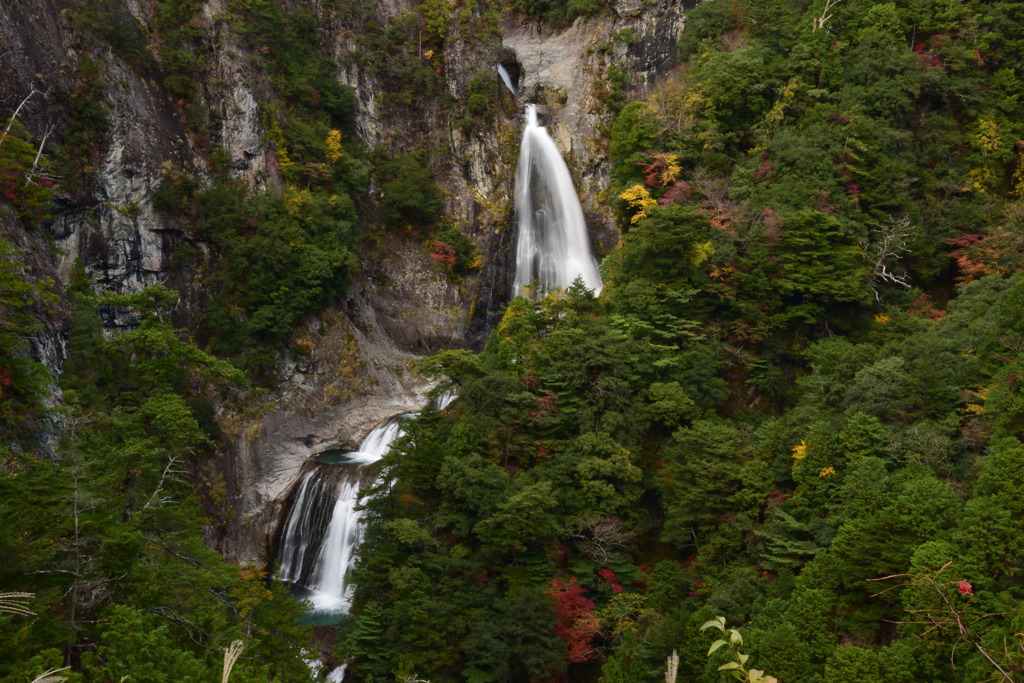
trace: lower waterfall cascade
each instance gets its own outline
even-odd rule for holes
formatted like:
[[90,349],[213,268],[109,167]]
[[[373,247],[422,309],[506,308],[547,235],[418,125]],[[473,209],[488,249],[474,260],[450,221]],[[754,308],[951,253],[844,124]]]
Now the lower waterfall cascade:
[[330,451],[315,457],[311,469],[302,476],[291,497],[293,502],[282,526],[276,559],[279,568],[275,578],[310,590],[308,597],[316,611],[330,613],[347,612],[351,601],[353,586],[344,579],[353,566],[361,533],[361,510],[356,510],[361,491],[372,482],[373,476],[363,468],[380,460],[387,452],[391,444],[401,433],[401,424],[409,415],[400,415],[386,420],[373,429],[362,442],[358,450],[350,452]]
[[590,245],[581,204],[567,166],[557,146],[544,127],[539,124],[535,104],[527,104],[526,119],[515,182],[515,209],[517,216],[517,230],[516,267],[513,296],[524,293],[524,288],[536,283],[539,295],[556,288],[567,289],[579,276],[587,287],[597,293],[602,289],[602,281]]

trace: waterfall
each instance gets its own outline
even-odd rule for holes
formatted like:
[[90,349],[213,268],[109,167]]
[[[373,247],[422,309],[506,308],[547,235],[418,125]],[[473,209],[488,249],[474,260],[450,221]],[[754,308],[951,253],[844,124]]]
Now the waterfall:
[[432,400],[432,404],[435,410],[440,411],[445,410],[458,396],[456,391],[449,389],[442,392]]
[[351,598],[352,585],[346,586],[345,575],[354,565],[355,550],[360,538],[360,522],[361,512],[355,510],[361,488],[360,481],[347,479],[340,485],[326,535],[317,558],[316,569],[310,587],[316,592],[310,597],[315,608],[327,611],[346,610]]
[[414,414],[405,414],[390,418],[381,423],[370,432],[360,445],[358,450],[350,452],[328,451],[315,456],[317,461],[328,464],[346,464],[362,466],[374,463],[381,459],[387,452],[391,444],[401,433],[401,424]]
[[282,530],[277,557],[279,568],[277,576],[280,580],[307,586],[311,583],[314,562],[331,520],[328,515],[335,492],[336,487],[329,477],[325,477],[323,468],[315,468],[305,474],[298,485],[289,515]]
[[307,588],[315,610],[321,612],[345,612],[349,608],[353,586],[345,581],[346,574],[354,567],[355,553],[361,534],[361,511],[356,510],[361,490],[372,481],[372,476],[366,473],[363,467],[379,460],[388,450],[391,444],[401,433],[401,424],[407,416],[403,415],[386,420],[371,431],[356,451],[343,453],[339,451],[327,452],[316,456],[313,466],[300,480],[292,495],[292,504],[282,529],[277,551],[278,579]]
[[515,207],[518,217],[518,241],[513,295],[522,294],[525,287],[537,281],[541,294],[556,288],[568,288],[577,277],[581,277],[588,288],[598,293],[603,285],[591,251],[582,209],[568,169],[557,147],[543,126],[538,124],[535,104],[528,104],[515,185]]
[[497,64],[497,71],[505,85],[512,94],[516,96],[516,90],[514,86],[509,73],[502,64]]

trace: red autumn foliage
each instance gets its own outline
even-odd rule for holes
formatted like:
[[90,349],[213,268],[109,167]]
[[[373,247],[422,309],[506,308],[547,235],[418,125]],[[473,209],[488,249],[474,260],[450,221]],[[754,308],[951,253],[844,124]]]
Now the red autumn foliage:
[[17,191],[18,187],[18,174],[12,171],[4,174],[4,179],[2,184],[0,184],[0,194],[2,194],[3,198],[13,203],[18,199],[18,195]]
[[984,263],[975,262],[971,257],[975,256],[972,252],[981,251],[974,248],[982,245],[986,238],[984,235],[976,233],[967,233],[947,240],[947,244],[956,248],[949,255],[956,261],[960,274],[956,279],[967,282],[982,277],[988,273],[988,269]]
[[659,206],[668,206],[675,203],[679,203],[688,199],[692,192],[692,187],[689,183],[680,180],[673,183],[662,197],[658,201]]
[[838,110],[834,110],[828,114],[827,119],[831,122],[836,123],[841,125],[845,125],[850,122],[849,118],[841,114]]
[[10,365],[6,365],[0,368],[0,397],[2,397],[5,389],[11,386],[12,382],[10,375]]
[[302,176],[306,178],[310,182],[321,182],[330,179],[330,172],[325,165],[320,163],[308,162],[303,167],[301,171]]
[[659,187],[661,184],[661,178],[665,168],[664,161],[657,159],[643,168],[641,172],[645,175],[644,182],[648,187]]
[[536,449],[535,460],[538,462],[546,459],[550,457],[546,444],[538,444]]
[[754,182],[761,182],[771,180],[774,170],[774,164],[770,161],[765,161],[754,171]]
[[1021,269],[1022,238],[1013,231],[994,229],[987,234],[973,233],[966,233],[949,239],[945,242],[953,248],[949,255],[956,262],[959,272],[957,279],[962,282],[968,282],[989,274],[1006,275]]
[[608,583],[613,593],[620,593],[624,591],[624,589],[618,581],[615,573],[611,570],[607,568],[604,568],[598,571],[598,575]]
[[723,215],[716,215],[711,217],[709,222],[711,226],[725,230],[735,235],[735,231],[731,227],[732,222],[731,217]]
[[552,414],[558,411],[557,404],[557,396],[551,392],[547,392],[535,397],[536,403],[536,410],[528,411],[529,418],[533,420],[540,416],[544,416]]
[[817,210],[823,213],[830,213],[836,211],[838,207],[832,202],[829,194],[826,190],[821,190],[812,198],[812,202],[815,206]]
[[913,46],[913,50],[926,65],[931,68],[943,68],[947,66],[945,62],[936,54],[929,49],[936,48],[940,46],[945,36],[937,34],[931,37],[930,45],[923,42],[919,42]]
[[774,489],[767,495],[765,509],[770,510],[777,505],[791,497],[792,497],[792,493],[780,491],[779,489]]
[[457,253],[451,246],[440,240],[435,240],[434,250],[430,255],[431,259],[444,265],[450,268],[454,267],[457,262]]
[[946,315],[947,311],[935,308],[932,305],[933,301],[931,296],[923,292],[914,299],[907,313],[912,316],[922,316],[934,321],[939,319]]
[[558,411],[557,402],[557,396],[551,392],[546,392],[536,397],[537,410],[537,414],[542,416],[551,414]]
[[549,581],[549,587],[546,595],[553,601],[556,613],[556,635],[564,641],[568,647],[567,658],[568,663],[581,663],[593,658],[597,655],[592,643],[599,633],[599,623],[595,611],[595,603],[584,596],[586,589],[579,585],[575,576],[565,580],[555,575]]

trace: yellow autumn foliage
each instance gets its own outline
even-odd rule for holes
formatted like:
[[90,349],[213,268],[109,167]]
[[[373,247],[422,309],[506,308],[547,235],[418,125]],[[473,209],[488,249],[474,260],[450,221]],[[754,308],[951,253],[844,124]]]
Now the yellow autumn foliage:
[[327,134],[325,141],[325,157],[328,163],[334,164],[341,159],[343,155],[342,142],[342,134],[340,130],[332,129]]
[[647,189],[642,184],[637,184],[628,188],[618,196],[619,198],[626,202],[628,207],[633,213],[629,223],[634,224],[650,215],[650,209],[657,206],[657,201],[653,199]]

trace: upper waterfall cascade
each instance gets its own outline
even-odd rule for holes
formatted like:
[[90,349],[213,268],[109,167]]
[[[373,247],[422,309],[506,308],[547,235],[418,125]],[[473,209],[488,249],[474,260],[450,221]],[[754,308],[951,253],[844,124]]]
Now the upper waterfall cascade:
[[581,277],[585,285],[596,293],[600,291],[602,283],[591,248],[581,205],[567,166],[556,145],[544,127],[539,125],[535,105],[528,103],[515,185],[515,207],[518,218],[518,241],[513,295],[522,294],[525,287],[537,282],[541,294],[556,288],[568,288],[577,277]]
[[513,84],[513,82],[509,73],[502,64],[497,64],[497,72],[507,88],[513,95],[516,95],[516,89]]

